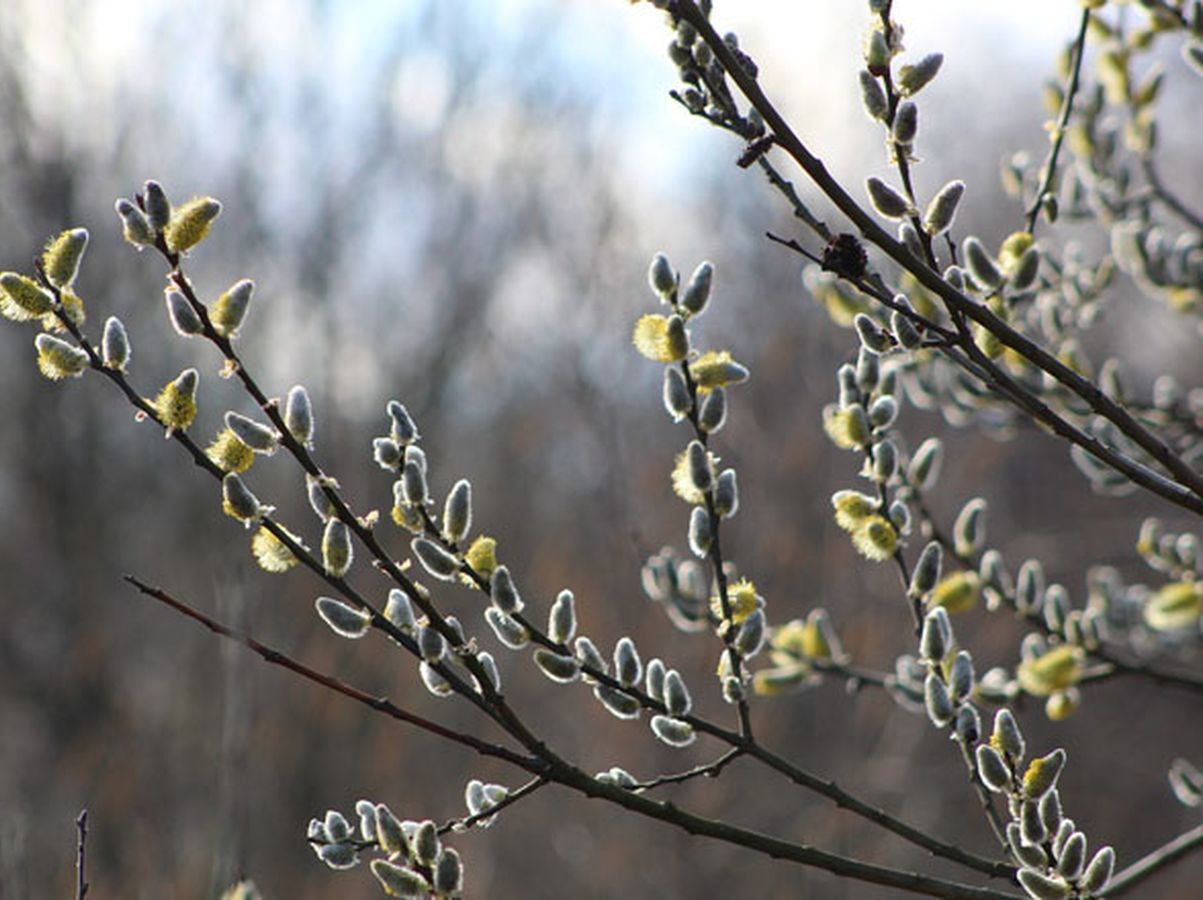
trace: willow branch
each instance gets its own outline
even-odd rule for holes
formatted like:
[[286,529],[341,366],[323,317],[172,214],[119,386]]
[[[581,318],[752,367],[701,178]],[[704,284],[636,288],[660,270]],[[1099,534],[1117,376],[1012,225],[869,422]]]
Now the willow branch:
[[[1120,470],[1141,486],[1179,506],[1203,515],[1203,478],[1119,404],[1105,395],[1097,385],[1085,378],[1030,339],[1009,326],[927,267],[871,217],[828,172],[822,161],[812,154],[762,91],[754,78],[745,70],[692,0],[674,0],[669,9],[693,25],[737,86],[766,122],[777,142],[869,241],[909,272],[926,288],[940,297],[951,311],[983,327],[1001,342],[1081,398],[1097,414],[1111,422],[1167,470],[1178,484],[1173,483],[1138,465],[1130,465]],[[1058,434],[1097,456],[1102,445],[1088,440],[1054,414]],[[1099,457],[1109,464],[1118,458],[1113,454]]]
[[868,863],[692,814],[670,803],[654,801],[616,786],[603,784],[563,760],[530,758],[408,712],[383,697],[374,696],[296,661],[289,656],[219,622],[166,593],[128,575],[124,578],[141,592],[202,625],[219,636],[245,646],[269,664],[276,665],[378,712],[474,750],[481,755],[503,760],[537,776],[524,793],[531,793],[546,781],[554,781],[589,797],[607,800],[642,815],[670,824],[691,834],[703,836],[740,846],[775,858],[825,870],[841,876],[936,897],[972,900],[1012,900],[1016,895]]
[[123,578],[140,592],[198,623],[219,636],[245,646],[269,664],[279,666],[327,689],[367,706],[373,710],[457,744],[467,747],[484,756],[500,759],[536,774],[544,768],[541,760],[516,753],[503,746],[483,740],[471,734],[457,731],[403,709],[384,697],[376,696],[302,664],[281,651],[268,646],[244,633],[228,627],[161,589],[150,586],[133,575],[127,575]]

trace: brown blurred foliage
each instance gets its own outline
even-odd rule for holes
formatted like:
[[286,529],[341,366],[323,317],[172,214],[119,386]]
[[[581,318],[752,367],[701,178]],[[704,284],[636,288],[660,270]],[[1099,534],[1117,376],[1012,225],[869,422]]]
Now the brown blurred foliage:
[[[759,236],[790,225],[766,189],[729,165],[738,151],[719,135],[679,179],[648,198],[622,159],[623,82],[574,77],[565,41],[578,21],[554,3],[532,6],[500,36],[486,4],[411,3],[368,29],[348,29],[336,3],[294,4],[281,22],[229,2],[100,25],[84,4],[21,2],[0,16],[0,263],[24,270],[46,236],[76,224],[93,232],[81,284],[95,335],[107,314],[121,315],[134,341],[133,379],[149,394],[187,364],[202,370],[200,435],[214,431],[225,408],[250,412],[209,351],[168,334],[160,298],[161,262],[122,245],[111,202],[155,176],[177,197],[209,192],[227,205],[216,231],[187,267],[211,297],[242,276],[259,283],[242,351],[274,394],[303,382],[316,401],[318,455],[359,509],[388,508],[390,480],[369,458],[389,397],[405,401],[421,427],[437,494],[462,476],[473,481],[478,527],[494,535],[535,605],[572,586],[584,627],[607,649],[623,633],[682,668],[706,712],[725,716],[714,685],[715,642],[677,633],[639,591],[640,562],[664,543],[683,545],[687,510],[668,492],[668,463],[685,439],[660,412],[658,373],[628,346],[634,316],[653,305],[643,281],[647,258],[661,248],[684,270],[709,255],[719,276],[703,339],[735,349],[754,375],[738,392],[718,451],[741,471],[742,512],[723,536],[731,556],[756,580],[778,622],[826,605],[855,658],[884,669],[909,645],[894,573],[860,563],[829,518],[829,493],[855,481],[854,463],[822,439],[817,412],[834,392],[834,368],[856,349],[802,293],[795,261]],[[482,727],[472,712],[423,691],[414,664],[378,641],[338,642],[311,611],[320,586],[308,573],[266,576],[249,559],[246,534],[220,512],[218,493],[96,378],[54,386],[36,374],[27,330],[0,329],[0,618],[0,897],[67,896],[76,811],[90,808],[89,872],[95,897],[213,898],[239,873],[255,878],[267,898],[379,897],[368,873],[332,873],[304,845],[307,817],[369,796],[415,818],[458,816],[469,777],[515,784],[515,774],[318,692],[136,597],[119,577],[135,572],[315,666],[462,728]],[[492,830],[459,836],[471,896],[582,897],[880,897],[882,892],[762,860],[548,789],[506,813]],[[764,743],[919,825],[984,852],[991,844],[955,752],[927,723],[872,691],[850,697],[834,685],[756,705]],[[1095,841],[1116,843],[1123,864],[1189,824],[1164,785],[1168,759],[1200,748],[1197,698],[1119,682],[1089,691],[1081,715],[1053,727],[1033,705],[1022,718],[1032,746],[1066,745],[1072,761],[1062,782],[1068,810]],[[951,460],[937,505],[948,518],[973,494],[991,501],[991,530],[1010,561],[1034,554],[1077,592],[1086,566],[1103,560],[1131,570],[1135,526],[1149,502],[1093,498],[1059,446],[1044,437],[1001,443],[949,430],[933,415],[907,410],[903,428],[915,439],[946,431]],[[886,863],[919,866],[912,849],[741,763],[718,782],[690,783],[672,798],[693,810]],[[521,656],[501,656],[509,694],[559,750],[592,772],[618,763],[644,778],[707,758],[704,742],[683,754],[658,746],[643,726],[613,721],[583,690],[550,685]],[[295,471],[279,458],[256,467],[256,490],[314,545],[318,534]],[[1009,663],[1017,626],[979,611],[963,627]],[[962,146],[927,153],[940,171],[982,164]],[[1188,896],[1197,861],[1158,882],[1168,896]],[[477,630],[479,597],[460,590],[447,604]],[[353,576],[366,593],[383,597],[388,585],[364,565]],[[975,191],[988,210],[992,161]],[[664,119],[683,114],[663,99]]]

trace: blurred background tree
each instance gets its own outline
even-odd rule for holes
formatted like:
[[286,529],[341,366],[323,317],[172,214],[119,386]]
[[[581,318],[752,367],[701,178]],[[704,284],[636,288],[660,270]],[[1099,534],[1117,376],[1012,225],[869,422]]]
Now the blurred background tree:
[[[755,374],[729,426],[747,511],[725,537],[782,620],[825,604],[855,656],[888,669],[907,621],[891,573],[860,566],[830,517],[828,496],[854,474],[818,428],[835,366],[854,351],[802,288],[795,259],[761,238],[791,225],[766,186],[731,166],[740,146],[700,127],[664,96],[671,81],[660,23],[601,0],[364,4],[10,0],[0,28],[0,239],[4,268],[26,268],[42,237],[79,223],[93,232],[82,290],[95,323],[119,313],[132,334],[140,374],[157,385],[188,364],[212,372],[205,349],[163,340],[160,273],[123,247],[110,205],[151,175],[180,197],[199,191],[223,198],[228,212],[190,271],[213,296],[240,276],[256,279],[259,299],[242,347],[277,394],[300,380],[312,392],[320,424],[318,453],[362,509],[389,506],[389,479],[367,461],[389,396],[414,411],[440,477],[473,479],[478,519],[499,536],[529,590],[548,597],[570,584],[592,628],[654,646],[702,684],[714,654],[674,630],[641,595],[638,568],[662,543],[679,542],[685,523],[664,475],[678,441],[660,412],[658,375],[629,348],[630,322],[645,305],[646,258],[661,248],[683,267],[713,258],[721,300],[706,327],[726,336]],[[317,862],[301,840],[308,815],[363,794],[442,819],[462,809],[456,784],[508,773],[315,692],[139,601],[119,579],[127,571],[165,582],[309,662],[367,688],[406,696],[420,710],[437,704],[386,649],[341,645],[309,611],[316,585],[305,573],[277,579],[259,573],[207,484],[173,460],[98,382],[53,386],[37,376],[25,331],[0,329],[0,574],[0,897],[65,895],[69,891],[72,823],[81,805],[91,808],[90,875],[98,896],[208,898],[244,872],[270,897],[378,897],[372,879],[340,877]],[[551,790],[516,806],[492,832],[461,837],[473,896],[706,896],[737,873],[739,897],[872,897],[884,892],[784,866],[750,866],[735,848],[714,846]],[[908,43],[946,51],[947,70],[926,96],[921,178],[930,190],[954,176],[970,183],[961,223],[996,241],[1011,230],[1020,210],[999,189],[998,164],[1017,148],[1043,153],[1041,87],[1078,14],[1030,2],[1011,13],[964,11],[944,0],[907,9]],[[1154,502],[1095,498],[1060,446],[1021,425],[1019,442],[948,430],[947,517],[971,494],[985,495],[1008,559],[1042,556],[1055,579],[1081,591],[1085,566],[1103,560],[1138,578],[1133,526]],[[1034,704],[1022,723],[1033,741],[1066,744],[1074,761],[1062,783],[1081,826],[1131,859],[1184,829],[1162,774],[1173,756],[1197,750],[1203,730],[1193,697],[1117,681],[1090,698],[1108,713],[1049,725]],[[963,782],[949,783],[943,738],[879,693],[847,698],[835,683],[762,707],[764,739],[915,822],[989,846]],[[792,116],[849,184],[886,168],[879,134],[861,112],[857,81],[862,7],[829,0],[796,11],[786,1],[726,11]],[[912,851],[807,795],[759,790],[757,773],[736,768],[721,782],[684,785],[678,795],[703,814],[729,811],[772,830],[901,865]],[[585,701],[571,718],[536,701],[556,690],[530,668],[522,683],[525,710],[568,752],[601,769],[628,749],[658,772],[672,755]],[[1135,294],[1102,335],[1148,373],[1173,358],[1184,383],[1199,382],[1198,338]],[[1167,173],[1198,171],[1189,129],[1163,135]],[[1196,860],[1162,877],[1163,896],[1189,896],[1203,869]],[[303,512],[304,499],[277,467],[265,483]],[[1197,104],[1199,92],[1166,97],[1170,123]],[[1018,629],[996,620],[998,653],[1013,648]],[[239,395],[209,377],[205,388],[238,409]],[[1119,782],[1130,799],[1120,808],[1108,788]]]

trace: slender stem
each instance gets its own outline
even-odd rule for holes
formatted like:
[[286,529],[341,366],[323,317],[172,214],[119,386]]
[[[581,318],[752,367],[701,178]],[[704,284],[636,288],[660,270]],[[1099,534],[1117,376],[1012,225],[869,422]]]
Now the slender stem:
[[1027,211],[1026,231],[1034,235],[1044,200],[1055,184],[1058,160],[1080,83],[1080,76],[1091,13],[1090,8],[1083,8],[1078,33],[1075,39],[1068,83],[1065,90],[1060,111],[1053,135],[1053,144],[1043,169],[1041,182]]
[[87,824],[88,810],[83,808],[76,819],[77,839],[76,870],[77,875],[75,896],[76,900],[84,900],[90,886],[87,881],[85,876]]
[[[727,577],[721,546],[721,517],[715,507],[712,487],[704,492],[704,501],[711,534],[711,540],[708,552],[713,578],[716,584],[722,618],[720,630],[726,653],[731,669],[731,675],[741,687],[737,703],[741,734],[746,741],[754,740],[749,705],[743,687],[743,660],[735,645],[736,632]],[[709,453],[709,435],[700,425],[700,392],[687,362],[683,360],[679,366],[691,400],[687,418],[693,429],[695,437]],[[675,306],[677,298],[674,294],[673,301]]]
[[461,819],[452,819],[437,829],[440,835],[452,832],[461,832],[469,829],[482,821],[489,820],[501,811],[533,793],[550,782],[547,778],[541,775],[534,778],[518,788],[507,793],[505,797],[492,806],[479,812]]
[[798,767],[761,746],[753,744],[745,748],[747,755],[754,757],[799,785],[828,797],[839,807],[848,810],[937,855],[992,876],[1013,879],[1015,872],[1014,867],[1002,862],[990,860],[964,850],[958,846],[934,838],[930,835],[849,794],[832,781],[822,779]]
[[123,578],[142,593],[200,624],[220,636],[243,645],[261,657],[265,662],[282,667],[306,679],[367,706],[372,709],[452,742],[469,748],[484,756],[500,759],[537,774],[541,771],[543,764],[539,759],[520,755],[500,745],[485,741],[469,733],[460,732],[405,710],[383,697],[374,696],[326,674],[306,666],[280,651],[266,645],[244,633],[224,625],[161,589],[148,585],[133,575],[127,575]]
[[1203,825],[1199,825],[1145,856],[1114,875],[1104,891],[1102,896],[1115,897],[1128,892],[1131,888],[1183,858],[1203,844]]
[[553,777],[563,774],[566,783],[587,796],[601,797],[652,818],[667,822],[691,834],[714,838],[754,849],[771,857],[823,869],[840,876],[935,897],[999,899],[1014,898],[1018,895],[989,888],[966,885],[919,874],[887,868],[826,852],[809,846],[790,843],[773,837],[689,813],[671,803],[654,801],[641,794],[598,783],[582,773],[556,772]]
[[665,785],[684,783],[699,777],[714,778],[721,774],[724,768],[744,752],[738,748],[732,748],[711,763],[700,765],[676,774],[662,776],[646,781],[640,782],[631,790],[649,791]]
[[995,805],[993,795],[986,787],[981,777],[974,752],[966,743],[958,740],[958,744],[972,784],[992,831],[1004,852],[1010,852],[1010,847],[1006,837],[1006,829],[999,812]]
[[[883,124],[886,126],[891,154],[904,189],[906,197],[912,208],[918,207],[910,169],[910,146],[894,139],[893,128],[902,98],[895,86],[888,66],[881,76],[887,99],[887,108]],[[920,217],[916,212],[908,218],[919,239],[928,265],[938,271],[938,266],[934,253],[931,237],[923,227]],[[894,25],[890,17],[892,2],[886,2],[879,12],[882,29],[887,47],[895,42]]]

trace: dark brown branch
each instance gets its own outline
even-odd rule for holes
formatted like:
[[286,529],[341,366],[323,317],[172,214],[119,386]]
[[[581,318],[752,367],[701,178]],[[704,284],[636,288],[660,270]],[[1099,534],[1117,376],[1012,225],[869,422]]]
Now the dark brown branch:
[[691,834],[709,837],[748,847],[771,857],[814,867],[844,877],[935,897],[954,898],[981,898],[985,900],[1010,900],[1018,895],[989,888],[967,885],[910,872],[887,868],[837,855],[808,846],[790,843],[776,838],[692,814],[668,802],[655,801],[640,794],[609,785],[601,784],[578,770],[565,772],[556,771],[552,777],[589,796],[606,799],[646,816],[667,822]]
[[485,756],[497,758],[538,776],[529,786],[529,793],[544,781],[554,781],[590,797],[604,799],[651,818],[663,821],[691,834],[704,836],[741,846],[775,858],[822,869],[845,877],[943,898],[980,898],[984,900],[1011,900],[1015,895],[871,864],[697,816],[668,803],[652,801],[624,789],[601,783],[562,760],[524,757],[505,748],[456,731],[403,710],[382,697],[377,697],[301,664],[290,657],[220,623],[171,596],[128,575],[124,578],[141,592],[202,625],[219,636],[244,645],[270,664],[276,665],[383,714],[469,748]]
[[376,711],[473,750],[482,755],[503,760],[537,775],[541,773],[544,766],[542,761],[534,757],[523,756],[504,747],[452,729],[398,707],[386,698],[372,695],[326,674],[306,666],[280,651],[270,647],[243,633],[228,627],[162,590],[148,585],[133,575],[127,575],[123,578],[146,596],[150,597],[198,623],[220,636],[245,646],[269,664],[279,666],[321,686],[358,702]]

